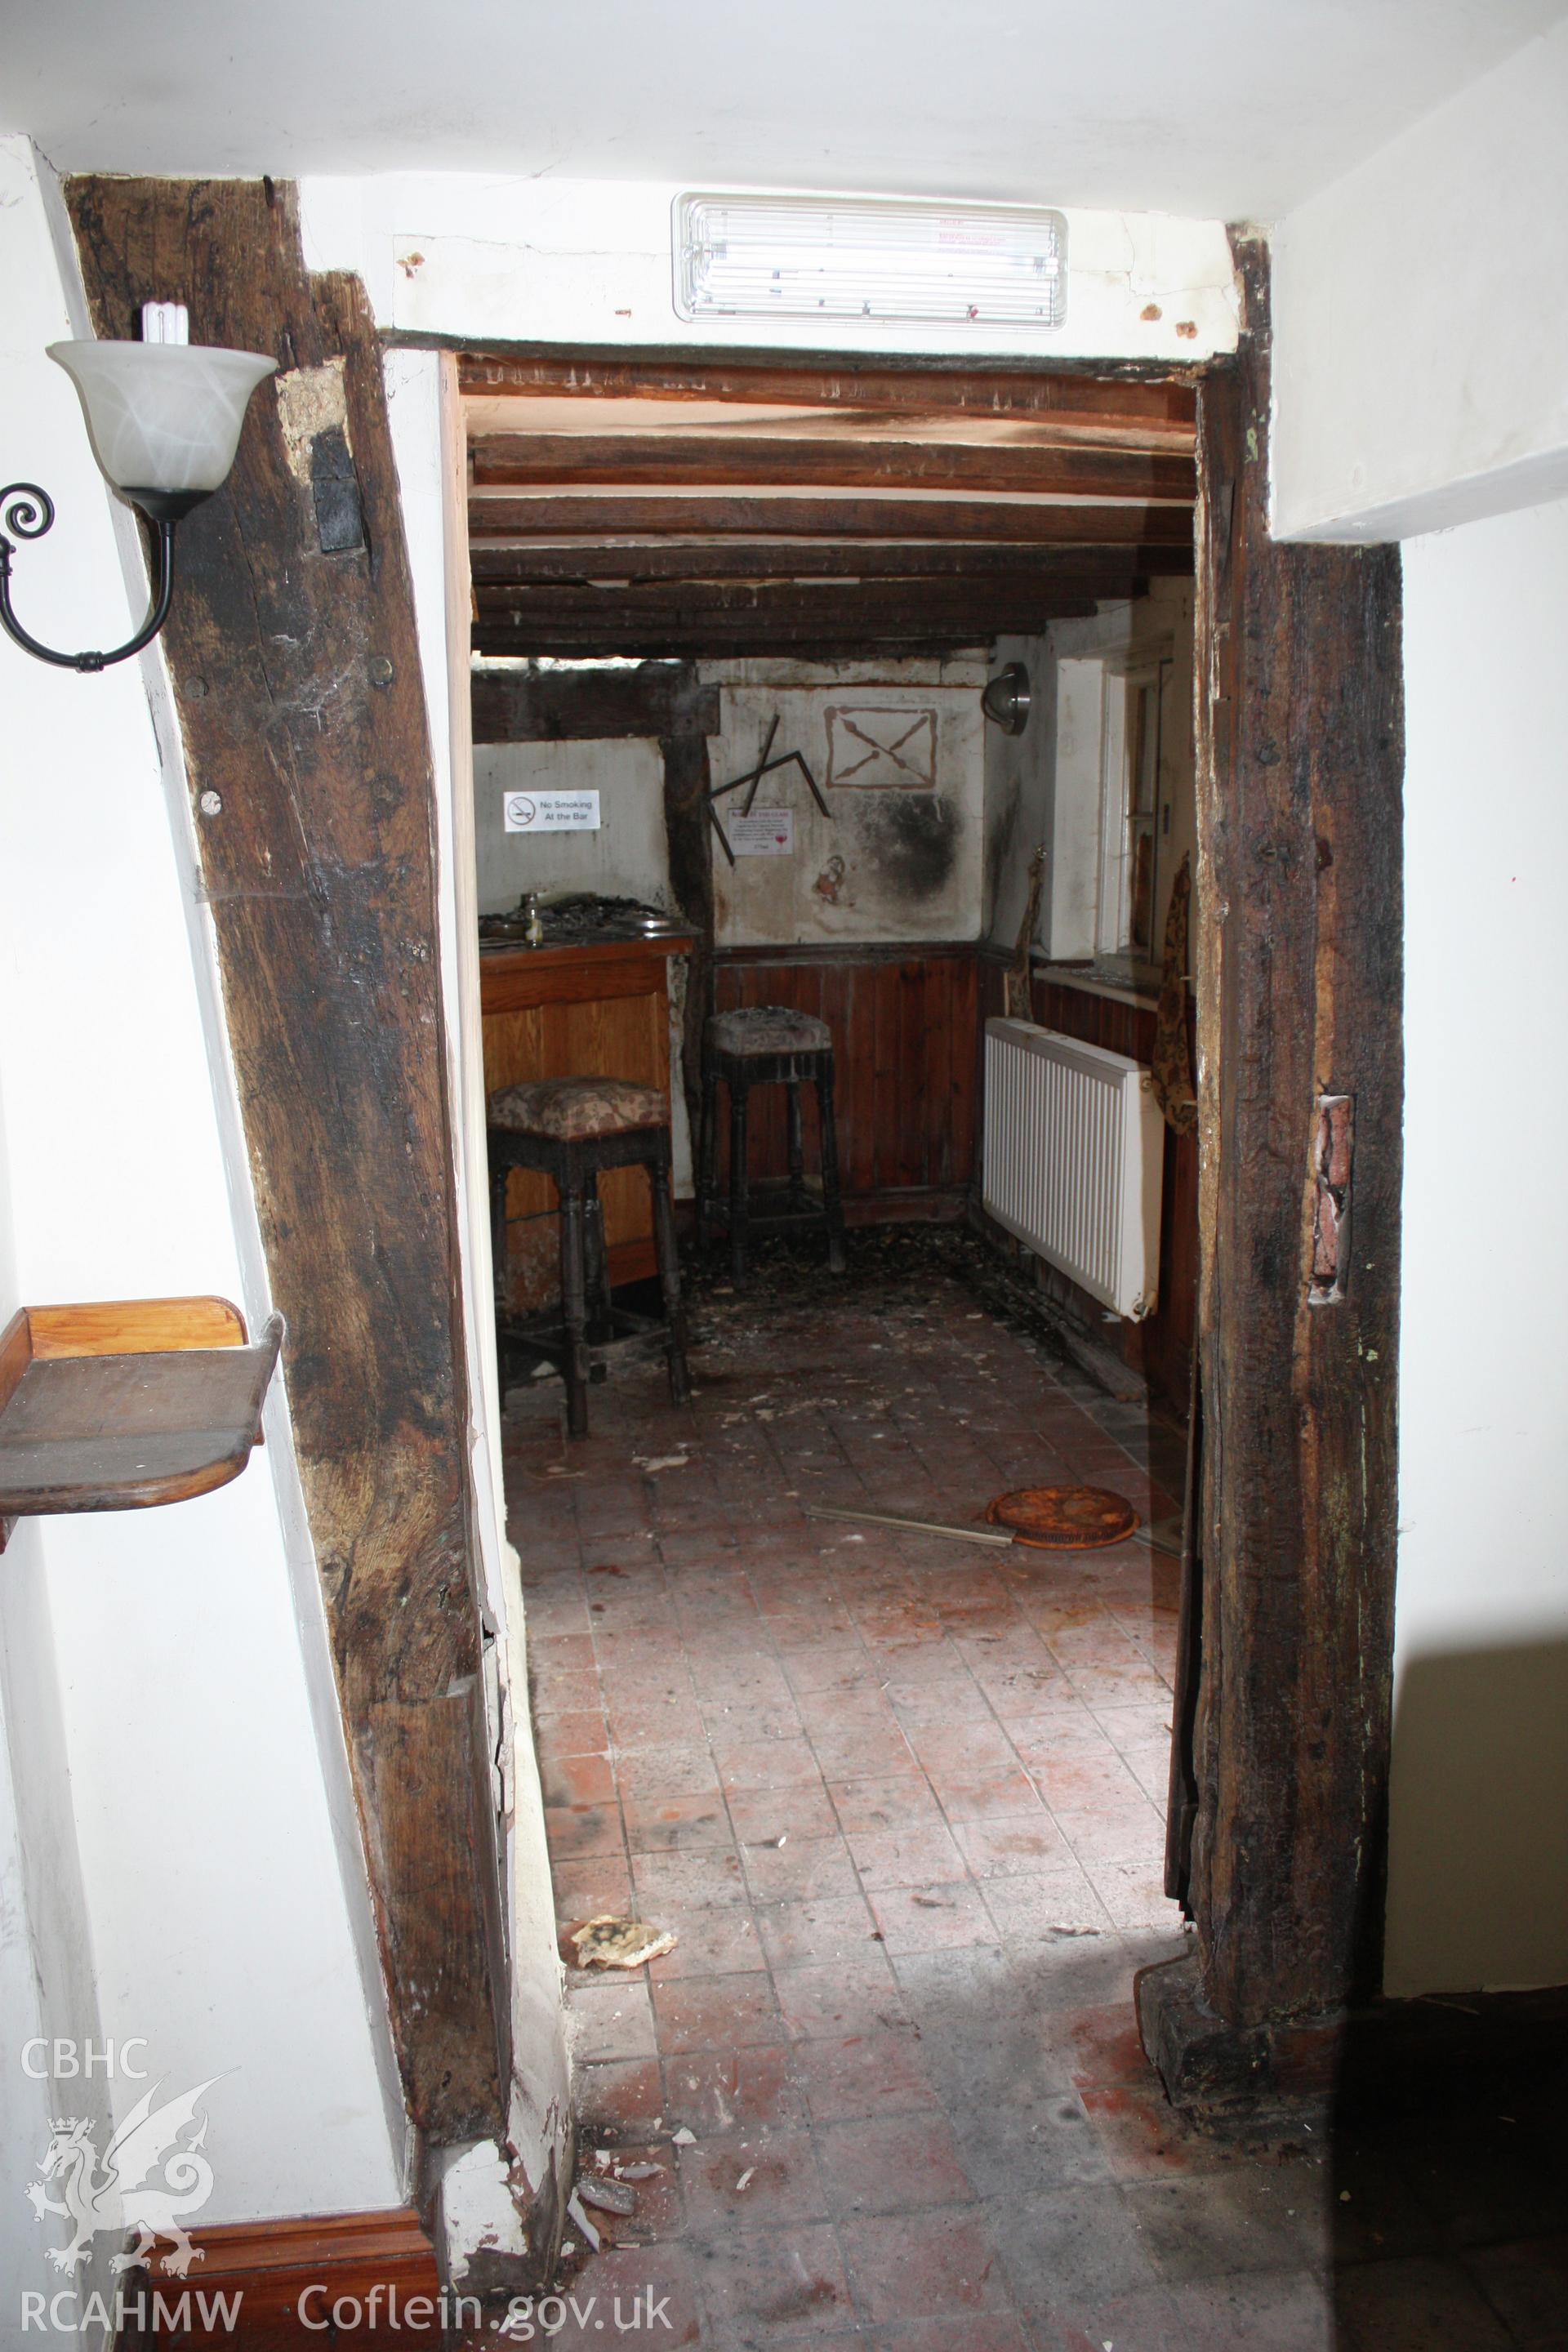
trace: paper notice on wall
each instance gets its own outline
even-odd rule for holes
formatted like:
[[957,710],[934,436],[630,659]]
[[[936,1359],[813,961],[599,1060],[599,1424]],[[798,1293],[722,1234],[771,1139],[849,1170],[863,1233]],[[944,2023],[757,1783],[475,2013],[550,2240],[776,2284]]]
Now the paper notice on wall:
[[794,856],[794,812],[789,809],[757,809],[749,815],[740,815],[731,819],[726,828],[732,850],[737,857],[743,856]]
[[503,821],[506,833],[532,833],[570,830],[597,830],[601,828],[600,793],[597,789],[575,791],[507,792],[503,799]]

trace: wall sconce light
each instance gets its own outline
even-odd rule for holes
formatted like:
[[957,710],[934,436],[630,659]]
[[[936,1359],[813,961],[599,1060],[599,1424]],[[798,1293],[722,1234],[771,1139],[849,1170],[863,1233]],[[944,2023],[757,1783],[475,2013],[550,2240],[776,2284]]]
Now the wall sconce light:
[[[158,634],[167,617],[172,595],[174,530],[180,520],[223,485],[232,467],[249,396],[278,363],[263,354],[188,344],[188,315],[182,304],[145,304],[141,341],[68,341],[47,346],[47,355],[69,373],[81,403],[94,457],[113,491],[148,517],[155,531],[153,599],[147,620],[132,638],[111,652],[58,653],[37,641],[17,621],[10,601],[13,541],[0,533],[0,625],[24,650],[52,665],[91,674],[138,653]],[[55,510],[47,493],[31,483],[15,483],[0,492],[4,529],[24,541],[41,537],[52,525]]]
[[1010,735],[1020,735],[1026,725],[1031,707],[1030,685],[1026,669],[1022,663],[1011,663],[988,682],[983,690],[982,705],[984,717]]

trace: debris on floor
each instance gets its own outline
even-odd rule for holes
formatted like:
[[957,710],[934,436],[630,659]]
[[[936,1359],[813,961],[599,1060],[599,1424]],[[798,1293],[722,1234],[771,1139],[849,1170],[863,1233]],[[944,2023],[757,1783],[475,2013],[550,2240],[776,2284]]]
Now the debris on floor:
[[577,2194],[586,2205],[620,2216],[628,2216],[636,2213],[637,2200],[635,2189],[623,2181],[603,2176],[584,2175],[577,2182]]
[[[570,2218],[582,2232],[591,2250],[597,2251],[601,2242],[600,2233],[588,2217],[578,2193],[574,2190],[568,2201],[567,2211]],[[566,2253],[572,2242],[563,2242],[563,2254]]]
[[579,1967],[635,1969],[674,1950],[679,1940],[677,1934],[641,1920],[600,1914],[566,1933],[577,1954]]

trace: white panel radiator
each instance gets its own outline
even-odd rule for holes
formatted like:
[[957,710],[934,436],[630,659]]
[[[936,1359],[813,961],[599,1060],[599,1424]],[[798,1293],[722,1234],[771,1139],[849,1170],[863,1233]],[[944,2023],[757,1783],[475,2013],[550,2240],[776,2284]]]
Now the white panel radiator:
[[1018,1020],[994,1017],[986,1022],[983,1198],[984,1208],[1004,1227],[1116,1313],[1138,1320],[1153,1312],[1157,1296],[1164,1128],[1146,1068],[1124,1056]]

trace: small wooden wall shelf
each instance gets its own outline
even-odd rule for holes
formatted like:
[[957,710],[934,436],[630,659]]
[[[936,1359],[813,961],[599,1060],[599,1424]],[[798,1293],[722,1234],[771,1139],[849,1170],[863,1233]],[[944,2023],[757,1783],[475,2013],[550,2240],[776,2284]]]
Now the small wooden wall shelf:
[[216,1296],[22,1307],[0,1334],[0,1549],[18,1517],[142,1507],[190,1498],[225,1485],[239,1474],[260,1438],[260,1409],[280,1350],[283,1320],[274,1315],[252,1346],[240,1311]]

